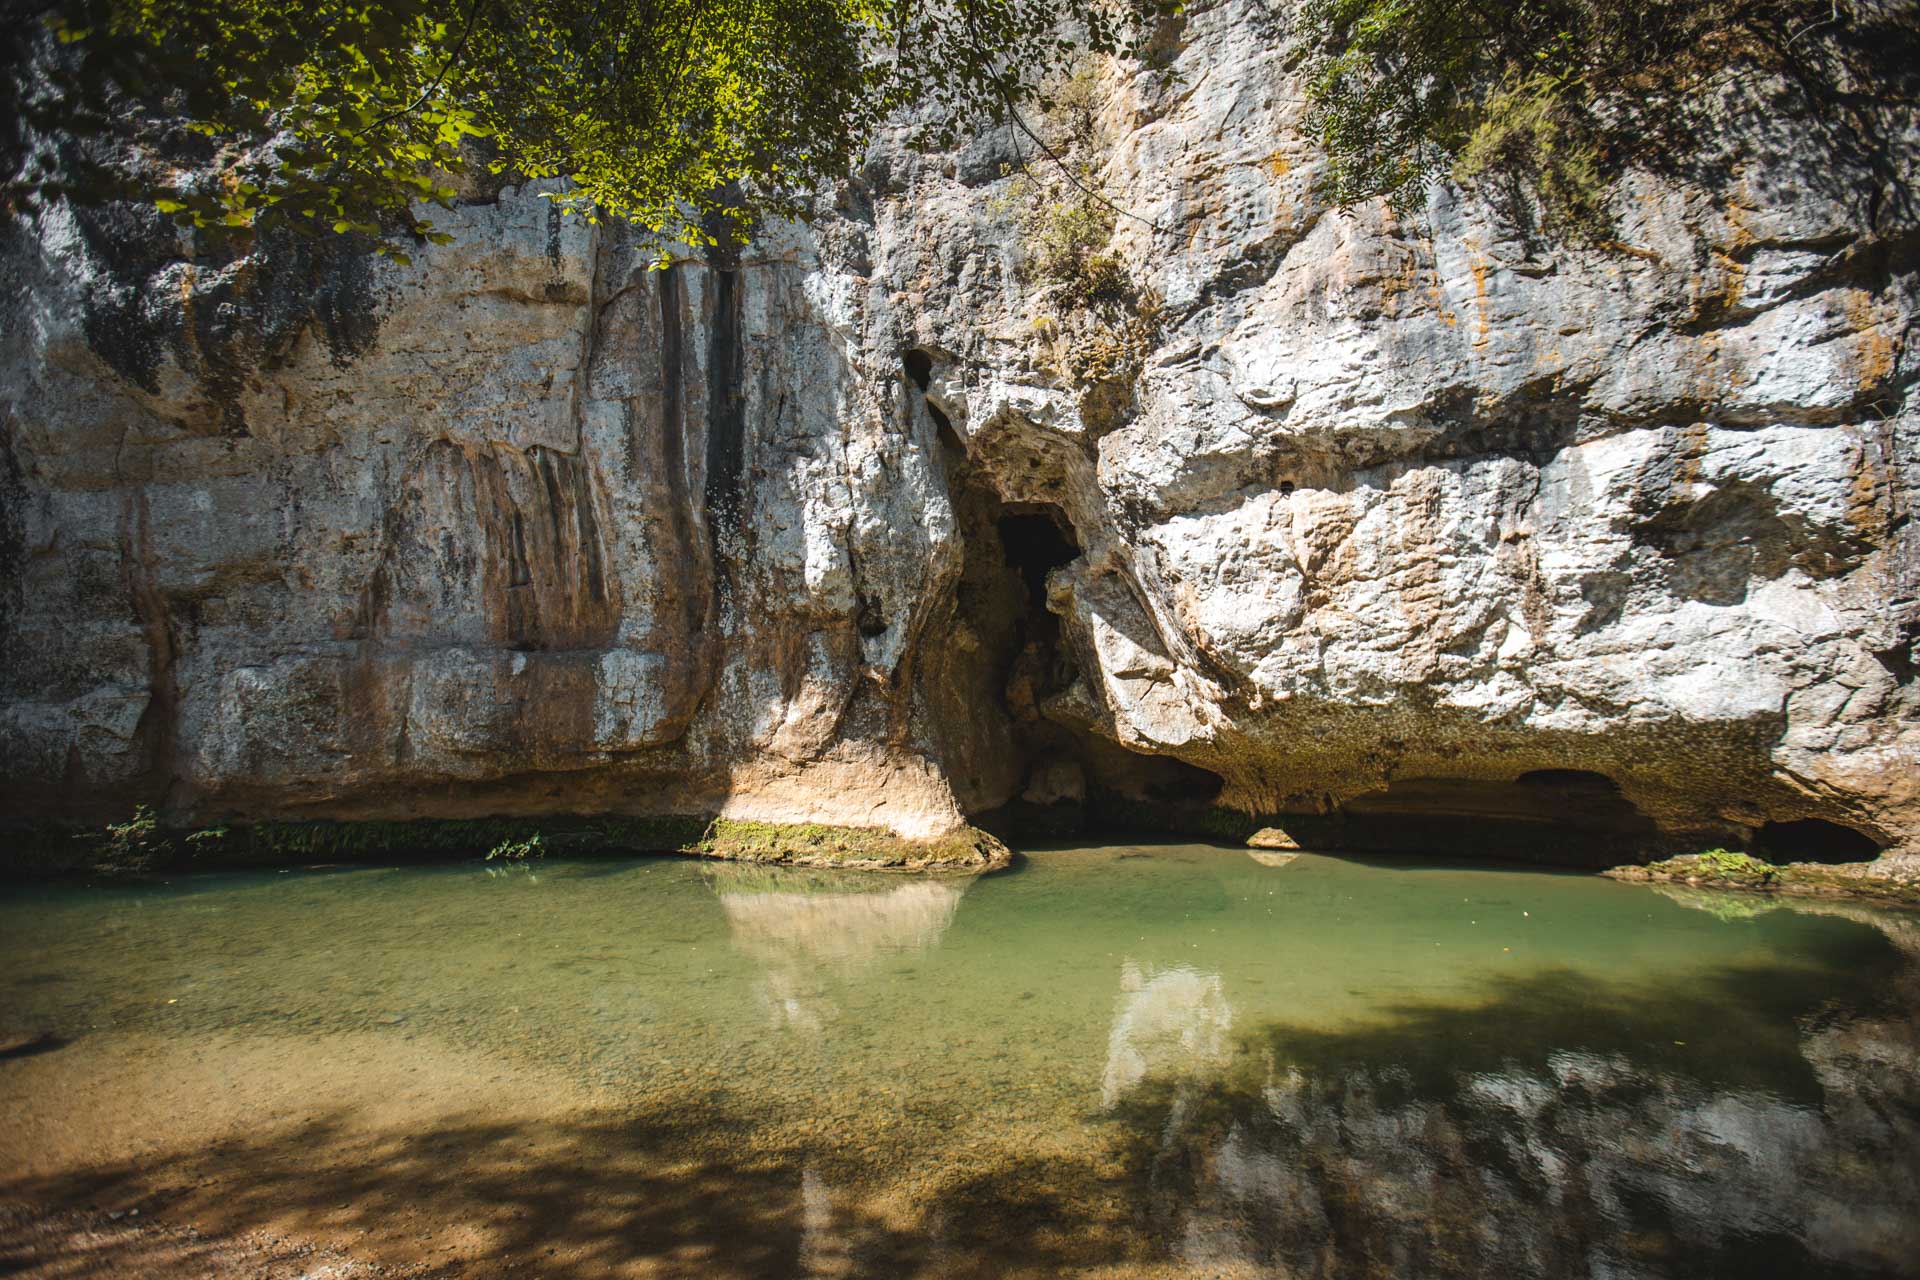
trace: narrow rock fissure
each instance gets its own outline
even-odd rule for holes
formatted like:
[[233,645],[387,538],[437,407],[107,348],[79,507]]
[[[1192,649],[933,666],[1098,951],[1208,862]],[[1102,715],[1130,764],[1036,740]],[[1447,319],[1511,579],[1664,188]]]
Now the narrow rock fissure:
[[728,563],[722,539],[738,533],[744,501],[741,489],[744,467],[745,419],[741,372],[741,321],[738,270],[717,266],[711,273],[714,293],[709,338],[707,379],[708,415],[705,492],[710,537],[713,542],[716,566]]

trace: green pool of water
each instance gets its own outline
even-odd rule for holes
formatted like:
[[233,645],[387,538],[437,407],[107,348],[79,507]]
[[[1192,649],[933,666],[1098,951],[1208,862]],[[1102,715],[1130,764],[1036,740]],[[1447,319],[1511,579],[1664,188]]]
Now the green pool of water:
[[671,860],[434,866],[186,876],[162,883],[18,888],[0,900],[0,1030],[51,1037],[0,1060],[0,1197],[39,1203],[133,1203],[229,1231],[276,1224],[398,1259],[416,1226],[478,1274],[923,1275],[1639,1276],[1920,1275],[1920,919],[1864,907],[1682,892],[1530,871],[1159,846],[1032,850],[1013,870],[970,881],[840,875]]

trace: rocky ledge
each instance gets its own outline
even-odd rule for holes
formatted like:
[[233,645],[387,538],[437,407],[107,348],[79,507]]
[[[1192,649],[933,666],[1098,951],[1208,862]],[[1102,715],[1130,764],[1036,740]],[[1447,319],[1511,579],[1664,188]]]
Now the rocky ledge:
[[688,816],[654,818],[417,820],[390,822],[277,821],[224,825],[194,830],[165,826],[143,807],[132,820],[95,831],[48,825],[16,833],[8,857],[15,872],[50,876],[82,874],[138,875],[167,870],[395,860],[481,858],[507,866],[554,856],[684,855],[740,862],[814,868],[972,875],[1010,865],[1012,852],[995,836],[966,825],[930,838],[903,837],[887,829],[735,821]]
[[1812,897],[1859,897],[1885,904],[1920,908],[1920,876],[1903,867],[1883,867],[1872,864],[1838,867],[1814,863],[1771,864],[1738,852],[1719,849],[1678,856],[1647,865],[1626,865],[1609,869],[1602,874],[1624,881]]

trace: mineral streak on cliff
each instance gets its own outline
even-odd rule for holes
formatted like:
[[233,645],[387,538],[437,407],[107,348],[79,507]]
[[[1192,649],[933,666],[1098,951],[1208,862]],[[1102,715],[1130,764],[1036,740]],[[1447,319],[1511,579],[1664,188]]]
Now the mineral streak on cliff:
[[1325,206],[1282,36],[1255,5],[1193,11],[1161,67],[1098,63],[1074,155],[1127,210],[1105,246],[1131,273],[1135,317],[1092,324],[1026,268],[1034,219],[1069,193],[996,132],[945,155],[915,152],[903,125],[805,225],[764,227],[753,243],[648,271],[648,249],[618,230],[555,219],[535,188],[476,194],[415,265],[273,242],[244,257],[200,256],[148,211],[49,209],[6,230],[0,422],[0,754],[11,813],[96,822],[146,800],[182,819],[698,811],[935,833],[1009,803],[1040,809],[1114,796],[1319,820],[1324,838],[1390,848],[1441,830],[1568,831],[1610,849],[1750,841],[1793,830],[1856,856],[1920,854],[1920,540],[1910,519],[1920,454],[1909,339],[1920,304],[1920,227],[1883,175],[1913,172],[1920,120],[1886,106],[1887,162],[1854,173],[1796,133],[1789,86],[1726,87],[1724,154],[1686,175],[1630,174],[1617,203],[1617,243],[1547,244],[1484,202],[1439,187],[1417,217]]

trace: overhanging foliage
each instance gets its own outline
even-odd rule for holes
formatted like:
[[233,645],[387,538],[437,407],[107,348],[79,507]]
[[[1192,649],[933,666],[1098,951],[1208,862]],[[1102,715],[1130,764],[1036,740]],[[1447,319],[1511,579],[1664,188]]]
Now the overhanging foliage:
[[[1118,52],[1154,5],[1147,0],[70,0],[51,5],[13,3],[7,198],[15,205],[53,196],[145,195],[182,225],[242,236],[271,229],[445,238],[420,214],[424,206],[447,205],[477,165],[520,177],[567,179],[552,199],[589,217],[621,218],[653,232],[657,244],[706,243],[764,213],[792,214],[805,192],[846,173],[859,149],[888,114],[916,102],[937,140],[969,122],[1000,119],[1035,99],[1037,83],[1077,51]],[[196,162],[174,175],[129,177],[125,166],[82,166],[60,140],[125,141],[134,119],[201,142]]]

